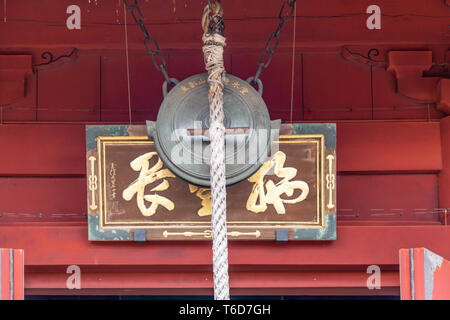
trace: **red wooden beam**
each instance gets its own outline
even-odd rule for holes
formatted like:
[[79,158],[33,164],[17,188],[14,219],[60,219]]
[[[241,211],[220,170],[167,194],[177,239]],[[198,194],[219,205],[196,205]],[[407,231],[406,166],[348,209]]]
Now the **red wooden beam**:
[[[337,219],[341,221],[377,221],[405,223],[415,222],[419,223],[434,222],[439,223],[441,210],[439,210],[438,187],[438,179],[436,174],[392,174],[384,175],[365,174],[361,175],[337,175],[337,200],[339,204]],[[85,221],[87,209],[86,204],[86,182],[84,177],[0,177],[0,223],[17,222],[27,223],[35,221],[44,222]],[[26,195],[27,201],[18,201],[18,195]]]
[[84,125],[2,125],[0,128],[0,150],[2,150],[2,157],[0,160],[0,175],[36,176],[45,175],[85,175],[85,143]]
[[[442,1],[435,1],[425,4],[421,0],[399,1],[378,1],[382,17],[382,30],[368,30],[365,23],[369,16],[366,12],[369,2],[354,2],[344,3],[338,0],[331,0],[326,2],[320,1],[297,3],[297,46],[312,46],[325,43],[332,45],[348,44],[350,38],[352,42],[404,44],[448,44],[448,39],[443,36],[447,27],[449,7]],[[80,5],[82,17],[81,30],[68,30],[66,26],[66,11],[68,4],[56,0],[44,2],[48,10],[42,11],[42,3],[30,0],[16,0],[4,8],[0,5],[0,17],[7,19],[0,31],[1,46],[15,48],[31,47],[42,43],[58,46],[76,46],[80,48],[115,48],[124,51],[124,22],[123,5],[119,2],[88,3],[80,0],[74,0],[70,4]],[[175,48],[200,48],[200,15],[202,11],[202,2],[193,0],[183,2],[159,0],[140,3],[148,27],[158,40],[162,49]],[[265,1],[263,6],[259,0],[247,1],[245,6],[238,0],[231,0],[224,5],[226,19],[228,47],[262,48],[270,32],[274,30],[278,22],[276,17],[280,7],[280,1]],[[129,33],[130,47],[143,50],[141,41],[142,35],[137,27],[130,24]],[[282,36],[282,45],[291,47],[293,23],[290,22]],[[129,14],[128,23],[132,22]]]
[[[446,122],[442,122],[444,126],[443,131],[440,130],[440,123],[424,121],[412,122],[397,121],[393,122],[383,121],[370,122],[358,121],[337,123],[337,159],[338,171],[342,173],[359,172],[438,172],[442,169],[441,146],[441,132],[445,135]],[[80,124],[9,124],[0,126],[0,150],[4,150],[0,163],[0,176],[52,176],[57,175],[82,176],[86,175],[85,166],[85,126]]]
[[339,172],[365,172],[370,171],[374,172],[431,171],[437,172],[442,169],[440,138],[440,127],[438,122],[344,122],[337,125],[337,168]]
[[[282,245],[272,242],[230,242],[230,266],[248,266],[253,270],[259,266],[288,267],[298,267],[307,268],[321,266],[350,267],[375,264],[382,266],[398,266],[398,252],[399,248],[425,246],[446,256],[450,256],[450,249],[446,244],[450,239],[450,234],[447,226],[341,226],[337,228],[338,240],[331,242],[292,242]],[[176,266],[194,271],[201,266],[210,267],[212,262],[210,242],[170,242],[155,242],[144,244],[127,243],[93,242],[87,241],[87,225],[47,225],[32,223],[28,224],[0,225],[0,246],[19,246],[26,249],[25,266],[66,266],[74,264],[81,266],[143,266],[154,268]]]
[[[350,227],[338,226],[338,242],[293,242],[281,245],[271,242],[260,243],[240,242],[231,242],[229,246],[231,283],[234,294],[336,294],[356,294],[398,294],[398,253],[400,248],[424,245],[445,255],[450,255],[450,249],[445,245],[450,240],[447,226],[434,226]],[[135,294],[139,293],[154,294],[170,294],[181,293],[210,294],[212,286],[212,266],[210,242],[181,242],[173,243],[157,242],[144,244],[124,243],[93,243],[87,241],[87,229],[86,225],[74,226],[24,225],[0,225],[0,245],[22,245],[28,253],[25,260],[25,286],[29,294],[76,294],[76,290],[67,290],[65,283],[70,274],[64,273],[69,265],[78,265],[81,270],[81,285],[83,290],[77,294],[109,293],[120,291]],[[374,264],[381,267],[381,291],[367,290],[366,283],[370,274],[365,273],[367,267]]]
[[[26,275],[26,294],[33,294],[109,294],[174,294],[178,295],[187,294],[194,294],[213,295],[212,273],[190,271],[192,272],[132,272],[125,270],[121,272],[92,272],[81,268],[80,290],[69,290],[66,286],[66,282],[69,275],[63,271],[41,272],[31,272]],[[381,277],[381,290],[370,290],[367,286],[367,280],[370,275],[365,270],[344,272],[334,271],[320,271],[252,272],[234,271],[230,272],[231,295],[272,295],[317,294],[328,295],[341,294],[380,295],[399,295],[399,279],[397,271],[383,271]]]
[[405,223],[407,221],[439,221],[441,212],[438,199],[438,182],[437,175],[433,174],[408,174],[372,175],[355,175],[339,175],[337,181],[338,188],[337,193],[338,212],[337,217],[339,222],[347,220],[356,221],[396,221]]
[[[21,177],[0,177],[0,222],[16,221],[27,222],[37,221],[41,222],[46,221],[84,221],[86,218],[85,212],[87,212],[86,185],[86,181],[84,177]],[[26,195],[26,201],[22,201],[18,200],[18,195]]]

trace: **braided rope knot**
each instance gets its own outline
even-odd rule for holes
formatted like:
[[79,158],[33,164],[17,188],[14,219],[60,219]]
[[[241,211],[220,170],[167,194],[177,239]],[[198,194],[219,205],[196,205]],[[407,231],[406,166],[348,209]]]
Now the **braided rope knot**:
[[223,31],[222,9],[219,2],[211,2],[205,7],[202,22],[204,32],[203,39],[204,45],[203,47],[205,66],[208,73],[210,116],[210,126],[209,130],[211,143],[211,164],[210,168],[211,184],[212,214],[211,220],[213,244],[214,295],[216,300],[229,300],[228,251],[228,246],[226,218],[226,184],[225,161],[225,135],[223,103],[223,93],[225,74],[225,70],[223,58],[224,47],[226,46],[226,40],[222,33]]
[[213,2],[209,1],[209,4],[205,6],[202,17],[202,27],[205,34],[219,34],[224,35],[224,23],[222,18],[223,14],[223,10],[221,6],[220,2],[217,1]]

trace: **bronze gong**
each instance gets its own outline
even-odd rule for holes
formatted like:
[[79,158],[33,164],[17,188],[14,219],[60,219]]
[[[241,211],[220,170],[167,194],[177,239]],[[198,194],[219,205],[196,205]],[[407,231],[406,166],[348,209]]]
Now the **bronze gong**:
[[[147,121],[147,129],[149,137],[153,139],[159,156],[167,168],[176,175],[190,183],[199,186],[210,187],[210,175],[209,118],[210,110],[208,97],[209,87],[207,80],[209,74],[205,73],[192,76],[177,84],[166,96],[160,107],[156,123]],[[227,185],[235,184],[248,178],[255,173],[266,160],[270,153],[273,139],[278,133],[281,121],[271,121],[267,108],[260,94],[247,82],[237,77],[227,74],[224,82],[225,86],[223,91],[225,137],[226,149],[225,156]]]

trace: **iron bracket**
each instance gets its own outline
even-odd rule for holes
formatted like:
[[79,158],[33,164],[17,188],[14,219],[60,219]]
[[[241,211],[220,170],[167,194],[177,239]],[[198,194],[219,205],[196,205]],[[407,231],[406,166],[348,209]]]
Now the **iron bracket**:
[[289,234],[289,230],[287,229],[277,229],[276,232],[276,239],[275,241],[279,243],[282,242],[288,242],[289,238],[288,240]]
[[136,229],[138,230],[134,230],[133,233],[134,237],[133,238],[135,242],[146,242],[147,240],[147,236],[146,238],[147,232],[147,230],[143,229]]

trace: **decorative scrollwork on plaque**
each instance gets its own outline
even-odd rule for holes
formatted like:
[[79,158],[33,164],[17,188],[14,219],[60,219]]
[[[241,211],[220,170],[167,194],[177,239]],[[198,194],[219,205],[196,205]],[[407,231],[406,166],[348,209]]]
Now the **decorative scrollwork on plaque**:
[[329,192],[329,201],[327,205],[328,210],[329,209],[333,209],[335,206],[333,202],[333,192],[336,186],[335,184],[336,178],[335,174],[333,174],[333,160],[336,158],[332,155],[328,155],[327,158],[329,166],[329,172],[326,176],[326,187]]
[[96,210],[98,207],[95,201],[95,195],[96,191],[98,188],[98,179],[96,174],[95,173],[95,163],[96,159],[94,156],[90,156],[92,157],[89,157],[91,173],[88,178],[89,184],[89,189],[91,193],[91,203],[89,207],[92,210]]
[[[183,232],[170,232],[166,230],[163,233],[164,238],[167,238],[173,236],[180,236],[189,237],[202,236],[205,238],[212,238],[212,231],[210,230],[206,230],[202,232],[193,232],[189,231]],[[248,232],[232,231],[227,233],[228,236],[233,237],[253,236],[258,239],[261,235],[261,233],[258,229],[254,232]]]

